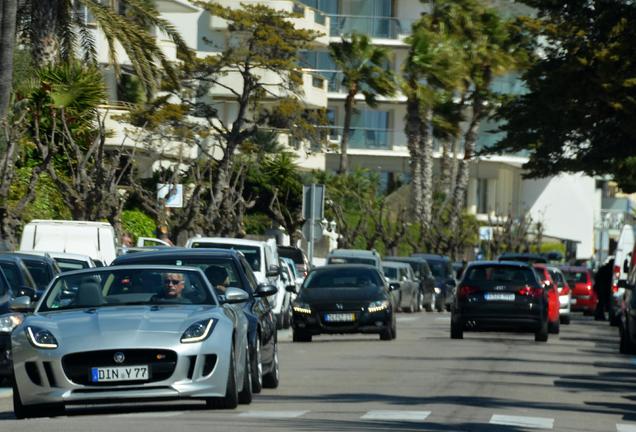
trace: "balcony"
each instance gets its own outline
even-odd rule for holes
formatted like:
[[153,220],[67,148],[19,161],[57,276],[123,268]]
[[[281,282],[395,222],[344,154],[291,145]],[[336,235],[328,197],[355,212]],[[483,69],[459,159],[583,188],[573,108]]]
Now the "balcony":
[[[311,30],[319,33],[320,35],[313,43],[324,46],[328,46],[329,42],[329,36],[330,20],[327,15],[315,9],[311,8],[293,0],[244,0],[240,1],[232,0],[218,0],[215,2],[222,6],[237,9],[241,7],[241,4],[262,4],[276,10],[284,11],[298,15],[300,17],[291,19],[297,29]],[[218,17],[212,16],[210,19],[210,30],[227,30],[227,21]]]
[[[375,150],[391,150],[395,141],[396,136],[400,132],[389,129],[371,128],[360,128],[352,127],[350,131],[348,149]],[[329,131],[328,138],[331,143],[339,145],[341,141],[343,128],[335,126],[333,127],[326,127]]]
[[411,33],[411,27],[414,20],[405,20],[392,17],[364,16],[352,15],[330,15],[330,37],[340,37],[355,32],[363,34],[375,39],[385,39],[389,40],[400,41]]

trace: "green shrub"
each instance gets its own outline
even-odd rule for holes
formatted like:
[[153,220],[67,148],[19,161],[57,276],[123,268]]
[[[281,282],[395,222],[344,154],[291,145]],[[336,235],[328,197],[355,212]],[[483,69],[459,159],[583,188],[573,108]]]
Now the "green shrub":
[[156,222],[153,219],[142,211],[137,209],[127,210],[122,212],[122,227],[124,231],[130,234],[135,243],[138,237],[155,237]]
[[271,218],[267,215],[263,213],[255,213],[251,214],[246,214],[244,217],[244,226],[246,234],[263,235],[267,229],[271,228],[272,222]]

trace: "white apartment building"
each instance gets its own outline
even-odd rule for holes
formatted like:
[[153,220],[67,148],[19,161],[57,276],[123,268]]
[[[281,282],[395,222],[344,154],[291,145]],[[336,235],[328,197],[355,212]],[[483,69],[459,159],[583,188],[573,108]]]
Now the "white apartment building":
[[[344,116],[343,109],[345,94],[340,87],[341,75],[328,55],[328,44],[354,31],[370,36],[373,43],[388,48],[391,53],[391,67],[398,76],[409,50],[404,40],[411,33],[411,25],[427,8],[418,0],[215,0],[226,6],[239,8],[241,3],[259,3],[300,14],[295,22],[298,26],[318,31],[324,35],[316,40],[312,49],[302,53],[303,83],[303,103],[309,108],[327,108],[331,124],[329,140],[337,148]],[[541,180],[524,180],[521,167],[527,159],[522,155],[483,157],[473,163],[467,197],[467,210],[485,222],[501,216],[517,217],[526,213],[545,224],[544,236],[565,240],[570,250],[578,258],[590,258],[594,252],[594,225],[600,217],[601,202],[594,180],[585,176],[567,175]],[[378,108],[367,107],[362,100],[357,103],[349,146],[351,167],[363,167],[379,173],[384,182],[408,181],[409,157],[404,127],[406,97],[398,93],[395,97],[381,99]],[[171,22],[199,57],[212,55],[228,41],[227,23],[196,7],[186,0],[157,0],[156,4],[164,18]],[[305,169],[335,170],[338,165],[338,153],[321,148],[301,147],[298,151],[298,163]],[[210,95],[219,105],[223,117],[231,118],[235,108],[227,96],[227,89],[217,88]],[[520,83],[512,76],[497,81],[499,91],[520,92]],[[170,142],[158,152],[142,155],[148,159],[148,173],[158,165],[157,155],[170,156]],[[109,123],[115,132],[111,140],[116,145],[125,133],[124,126],[113,121]],[[156,34],[161,46],[170,57],[176,59],[173,46],[160,34]],[[484,145],[497,137],[489,132],[494,125],[485,124],[479,145]],[[187,149],[188,157],[197,158],[198,150]],[[205,42],[204,38],[214,41],[217,48]],[[282,133],[280,142],[287,142],[287,137]],[[116,105],[110,109],[115,113],[121,106]],[[230,75],[227,84],[233,83]]]

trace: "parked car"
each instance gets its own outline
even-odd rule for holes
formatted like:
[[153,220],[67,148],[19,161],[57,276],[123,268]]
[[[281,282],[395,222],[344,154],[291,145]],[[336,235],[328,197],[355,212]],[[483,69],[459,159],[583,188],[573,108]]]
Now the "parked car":
[[456,288],[456,283],[455,274],[452,268],[452,263],[449,257],[440,255],[428,254],[422,254],[418,253],[411,256],[425,258],[435,279],[434,301],[435,309],[440,312],[445,309],[450,311],[452,305],[454,301]]
[[15,297],[28,296],[34,301],[38,300],[43,292],[42,290],[38,290],[37,285],[29,271],[23,259],[16,254],[4,254],[0,256],[0,267],[4,274]]
[[290,246],[282,246],[278,245],[277,248],[279,256],[291,259],[294,261],[297,271],[299,277],[303,279],[306,277],[310,269],[309,261],[305,253],[302,249],[296,247]]
[[557,287],[550,273],[546,264],[534,264],[533,266],[541,282],[544,286],[548,295],[548,329],[551,334],[558,334],[560,331],[560,302]]
[[498,261],[510,261],[523,262],[532,264],[539,263],[545,264],[549,263],[548,258],[543,255],[530,253],[525,253],[505,252],[498,257]]
[[24,226],[20,244],[20,251],[36,251],[73,253],[90,256],[97,266],[109,265],[116,258],[116,238],[114,228],[107,222],[73,221],[63,220],[33,220]]
[[300,274],[296,266],[296,264],[291,258],[283,257],[279,257],[288,267],[293,279],[293,281],[296,286],[296,293],[299,290],[305,277]]
[[[203,399],[210,408],[235,408],[238,403],[251,403],[252,393],[246,317],[228,305],[248,301],[249,295],[244,291],[233,287],[227,288],[223,306],[219,303],[213,289],[200,269],[178,266],[118,266],[64,273],[56,277],[35,309],[12,333],[13,378],[13,398],[14,412],[17,418],[63,415],[66,403],[95,403],[134,399]],[[22,297],[12,303],[12,309],[24,311],[30,309],[29,299]]]
[[422,301],[418,283],[415,279],[410,264],[393,261],[383,261],[382,264],[384,275],[390,283],[394,283],[399,285],[399,289],[390,291],[398,310],[405,310],[409,312],[420,312]]
[[427,261],[421,257],[401,257],[392,256],[383,258],[385,262],[391,261],[408,263],[410,265],[416,280],[418,282],[421,295],[421,304],[420,309],[423,308],[430,312],[435,309],[435,279],[433,276]]
[[269,301],[272,306],[279,330],[284,327],[285,312],[290,304],[290,294],[287,290],[280,276],[281,272],[278,254],[275,240],[261,241],[244,239],[211,237],[196,237],[188,240],[186,244],[186,248],[209,248],[232,249],[242,252],[253,271],[259,284],[270,284],[275,285],[278,289],[276,293],[270,296]]
[[327,255],[326,260],[327,264],[361,264],[370,265],[376,267],[380,273],[382,273],[381,256],[374,250],[348,249],[334,249]]
[[570,324],[571,316],[571,308],[572,292],[568,283],[563,273],[559,268],[552,266],[548,266],[547,268],[553,281],[556,285],[559,297],[559,305],[560,323],[566,325]]
[[62,272],[55,260],[47,253],[41,255],[24,252],[14,253],[22,259],[34,280],[38,291],[44,291],[50,282],[58,274]]
[[[282,328],[286,329],[290,328],[292,316],[291,305],[296,296],[298,289],[295,276],[288,263],[283,258],[279,258],[279,266],[281,270],[280,275],[283,284],[285,288],[288,299],[283,303],[287,305],[282,312],[283,315],[282,320]],[[292,262],[291,267],[295,267]]]
[[[201,268],[214,288],[218,285],[217,274],[228,279],[223,285],[239,288],[248,293],[249,299],[241,305],[248,322],[248,341],[250,348],[251,367],[253,392],[259,393],[262,387],[274,388],[278,386],[279,380],[279,370],[278,343],[275,319],[271,312],[272,308],[266,298],[276,286],[259,284],[249,264],[241,253],[235,250],[217,249],[210,249],[164,248],[160,250],[142,253],[128,254],[118,257],[112,265],[178,265]],[[208,271],[211,266],[223,268]]]
[[622,228],[618,240],[614,258],[614,263],[612,277],[612,292],[610,297],[609,312],[609,321],[611,326],[620,326],[620,321],[621,307],[624,295],[627,278],[630,270],[631,256],[635,246],[636,242],[634,231],[634,226],[625,224]]
[[30,251],[28,252],[19,252],[23,253],[32,255],[49,256],[54,259],[61,272],[79,270],[87,268],[94,268],[96,267],[95,263],[91,257],[87,255],[60,252],[38,251]]
[[593,279],[591,271],[585,267],[567,266],[559,266],[564,275],[572,292],[571,311],[582,311],[587,315],[591,315],[595,312],[598,301],[597,295],[593,288]]
[[312,270],[307,277],[293,306],[293,342],[311,342],[313,336],[323,334],[371,333],[380,334],[381,340],[390,340],[396,338],[396,307],[389,292],[398,288],[397,284],[389,284],[375,266],[356,264],[340,264],[320,267]]
[[619,349],[621,354],[636,354],[636,296],[634,292],[636,289],[636,266],[632,266],[631,270],[626,281],[621,283],[624,293],[624,298],[620,315],[620,324],[619,328],[620,338],[620,342]]
[[19,313],[11,313],[9,309],[9,304],[13,297],[13,293],[9,284],[2,270],[0,268],[0,380],[7,379],[11,376],[11,369],[10,340],[13,329],[21,323],[23,319],[23,315]]
[[544,342],[548,340],[548,298],[546,290],[538,278],[536,273],[528,264],[516,262],[473,262],[468,265],[459,284],[456,299],[452,309],[450,335],[452,339],[462,339],[465,331],[522,331],[534,333],[535,341]]

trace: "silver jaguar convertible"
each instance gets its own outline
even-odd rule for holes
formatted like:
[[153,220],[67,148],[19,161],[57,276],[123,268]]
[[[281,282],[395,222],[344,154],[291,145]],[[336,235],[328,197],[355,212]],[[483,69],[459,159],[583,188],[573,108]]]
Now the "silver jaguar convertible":
[[247,344],[247,321],[238,304],[248,299],[248,294],[238,288],[227,288],[223,296],[217,296],[201,270],[187,267],[143,265],[101,268],[65,273],[54,279],[34,310],[27,297],[17,298],[12,304],[13,312],[31,312],[12,333],[13,381],[13,399],[15,415],[19,418],[60,415],[67,404],[86,404],[123,402],[133,400],[153,400],[191,398],[204,400],[210,408],[235,408],[237,403],[251,403],[252,393],[249,352]]

